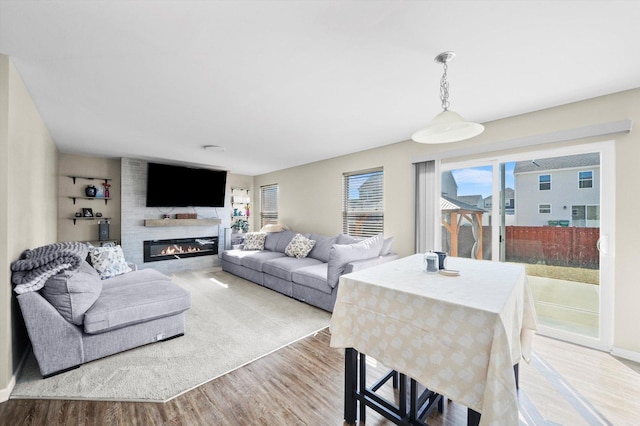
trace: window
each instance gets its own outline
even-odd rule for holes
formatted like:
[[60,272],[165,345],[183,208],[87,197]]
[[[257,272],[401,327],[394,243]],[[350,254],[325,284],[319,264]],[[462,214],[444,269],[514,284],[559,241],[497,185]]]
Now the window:
[[572,226],[579,227],[599,227],[599,218],[600,214],[599,209],[599,205],[572,205]]
[[278,223],[278,202],[277,204],[278,187],[277,183],[260,187],[260,197],[261,207],[260,211],[261,219],[261,227],[262,227],[268,224],[274,224]]
[[383,200],[383,168],[379,168],[365,171],[346,173],[343,174],[343,232],[349,235],[366,237],[375,235],[383,232],[383,221],[384,217]]
[[580,189],[585,188],[592,188],[593,186],[593,172],[591,171],[582,171],[578,173],[578,181],[579,187]]
[[551,190],[551,177],[550,173],[545,175],[539,175],[539,190]]
[[538,206],[538,210],[540,214],[550,214],[551,212],[551,204],[539,204]]

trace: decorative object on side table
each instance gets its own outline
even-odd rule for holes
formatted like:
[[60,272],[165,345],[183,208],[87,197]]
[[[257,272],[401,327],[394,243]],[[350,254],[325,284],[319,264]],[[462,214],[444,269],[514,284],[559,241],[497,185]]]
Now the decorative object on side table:
[[97,188],[93,185],[89,185],[85,187],[85,195],[88,197],[95,197],[97,192]]
[[238,232],[247,232],[249,229],[249,224],[247,220],[243,219],[239,219],[230,227],[234,230]]

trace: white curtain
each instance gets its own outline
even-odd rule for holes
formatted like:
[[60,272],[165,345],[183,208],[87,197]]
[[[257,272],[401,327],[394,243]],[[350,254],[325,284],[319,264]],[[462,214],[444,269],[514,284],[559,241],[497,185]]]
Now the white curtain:
[[415,189],[415,253],[422,253],[432,250],[437,250],[441,244],[441,237],[439,233],[440,228],[438,219],[440,215],[440,184],[439,159],[429,161],[414,163]]

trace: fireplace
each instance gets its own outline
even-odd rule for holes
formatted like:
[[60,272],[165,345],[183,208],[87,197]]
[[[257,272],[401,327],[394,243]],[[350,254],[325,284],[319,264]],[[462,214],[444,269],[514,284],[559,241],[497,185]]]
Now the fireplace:
[[201,256],[214,255],[218,253],[218,236],[213,236],[209,237],[187,238],[143,241],[144,255],[144,262],[150,262]]

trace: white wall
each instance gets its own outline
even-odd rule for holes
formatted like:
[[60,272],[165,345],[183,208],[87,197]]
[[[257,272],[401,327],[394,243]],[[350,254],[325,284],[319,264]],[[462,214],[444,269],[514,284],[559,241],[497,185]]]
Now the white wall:
[[17,259],[24,250],[56,241],[57,206],[57,149],[22,80],[8,57],[0,54],[0,333],[0,402],[7,399],[13,384],[14,374],[28,343],[18,306],[10,284],[10,263]]
[[[254,187],[258,190],[261,185],[277,183],[279,187],[279,214],[281,222],[297,230],[331,235],[341,232],[341,177],[344,172],[383,166],[385,177],[385,235],[395,235],[394,250],[404,256],[414,253],[414,203],[412,158],[425,158],[452,150],[460,151],[456,161],[478,158],[487,154],[464,154],[477,147],[503,141],[624,119],[640,122],[640,89],[627,91],[487,123],[485,132],[476,138],[452,144],[424,145],[406,141],[367,151],[266,174],[254,177]],[[625,350],[640,354],[640,343],[635,326],[640,320],[640,310],[636,308],[640,293],[635,265],[640,257],[640,229],[637,225],[637,213],[640,209],[640,197],[628,197],[622,193],[617,198],[615,248],[615,292],[614,345]],[[616,135],[616,180],[619,188],[635,176],[640,155],[640,132]],[[557,147],[608,140],[613,136],[557,143]],[[512,149],[498,154],[522,152],[527,149]],[[407,129],[408,136],[413,129]],[[606,188],[612,192],[616,188]]]

